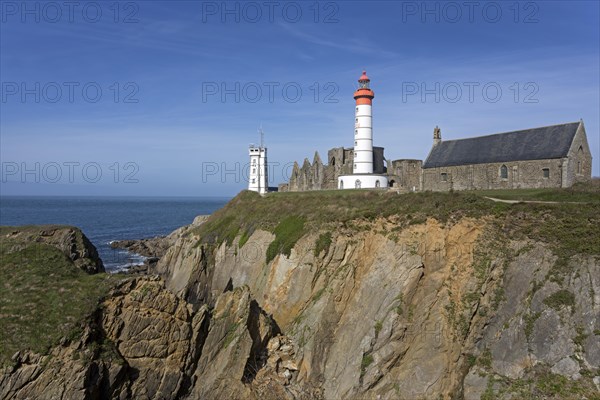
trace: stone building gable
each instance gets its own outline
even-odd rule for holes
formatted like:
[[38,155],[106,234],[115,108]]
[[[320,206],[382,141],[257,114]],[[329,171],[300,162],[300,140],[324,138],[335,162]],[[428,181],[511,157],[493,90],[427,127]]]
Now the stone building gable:
[[583,121],[579,125],[568,152],[566,162],[564,167],[565,171],[563,185],[563,187],[568,187],[578,182],[584,182],[591,179],[592,169],[592,157],[587,138]]
[[563,158],[567,156],[575,135],[581,122],[563,124],[464,139],[443,141],[433,146],[429,155],[423,165],[423,169],[442,167],[477,164],[548,159]]

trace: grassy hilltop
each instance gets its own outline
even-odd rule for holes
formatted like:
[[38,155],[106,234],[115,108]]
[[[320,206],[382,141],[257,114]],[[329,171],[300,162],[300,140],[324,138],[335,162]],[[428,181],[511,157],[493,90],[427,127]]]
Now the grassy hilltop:
[[[514,236],[525,236],[551,244],[559,257],[566,258],[576,253],[589,254],[600,254],[600,182],[586,185],[579,185],[569,189],[551,189],[456,192],[427,192],[400,194],[392,192],[360,190],[295,192],[291,193],[273,193],[263,197],[254,192],[244,191],[211,216],[207,223],[195,229],[205,243],[230,243],[240,234],[240,248],[255,229],[263,229],[273,232],[277,237],[268,250],[268,260],[279,252],[288,254],[296,241],[308,231],[321,229],[332,230],[340,226],[353,226],[355,220],[371,221],[380,218],[392,219],[396,224],[398,231],[409,225],[423,223],[429,217],[444,222],[462,217],[492,217]],[[557,203],[528,203],[508,204],[489,200],[486,196],[511,200],[552,201]]]

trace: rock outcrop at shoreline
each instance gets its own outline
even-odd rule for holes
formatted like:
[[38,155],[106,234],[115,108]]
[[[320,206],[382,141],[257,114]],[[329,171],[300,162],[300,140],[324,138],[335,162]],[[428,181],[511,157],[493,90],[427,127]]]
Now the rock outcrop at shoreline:
[[181,227],[166,236],[159,236],[151,238],[118,240],[110,242],[110,246],[113,248],[125,249],[132,253],[137,254],[146,258],[143,266],[130,268],[130,272],[138,272],[142,271],[146,272],[148,268],[154,267],[159,260],[167,251],[180,237],[191,229],[199,226],[207,220],[210,215],[200,215],[195,218],[192,224]]
[[[0,398],[68,398],[287,399],[489,399],[493,398],[598,399],[600,395],[600,251],[598,244],[599,203],[552,205],[503,205],[462,194],[408,194],[405,203],[392,204],[399,197],[359,192],[352,194],[305,194],[265,197],[242,194],[213,216],[170,235],[172,242],[155,267],[156,276],[120,277],[82,327],[82,335],[62,340],[45,355],[25,350],[18,352],[0,377]],[[311,200],[322,208],[312,210]]]

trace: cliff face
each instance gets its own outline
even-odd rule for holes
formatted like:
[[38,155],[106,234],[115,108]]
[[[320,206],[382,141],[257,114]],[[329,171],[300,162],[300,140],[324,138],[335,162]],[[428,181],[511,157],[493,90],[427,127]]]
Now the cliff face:
[[185,237],[171,249],[160,263],[168,286],[180,296],[207,301],[228,287],[248,286],[257,303],[274,318],[283,333],[290,337],[298,349],[293,360],[299,369],[293,373],[292,383],[321,388],[324,398],[425,398],[462,396],[474,400],[491,393],[504,394],[547,393],[544,386],[554,380],[562,382],[556,397],[563,397],[573,393],[597,393],[600,358],[600,264],[594,256],[574,257],[568,261],[565,274],[557,277],[551,274],[557,258],[546,245],[531,241],[502,239],[486,219],[465,219],[444,225],[432,219],[389,236],[396,226],[392,221],[364,222],[351,229],[341,229],[333,234],[331,244],[315,255],[315,247],[320,231],[301,237],[288,258],[279,254],[269,265],[265,261],[265,250],[273,239],[272,233],[257,230],[240,249],[237,238],[230,246],[223,244],[217,250],[211,263],[197,237]]
[[[65,339],[46,355],[21,350],[0,377],[0,398],[116,398],[383,399],[600,398],[600,252],[598,248],[598,205],[574,206],[497,206],[461,195],[456,198],[459,210],[432,212],[428,219],[413,211],[426,208],[428,199],[420,195],[421,203],[404,212],[375,212],[363,209],[357,214],[334,211],[350,198],[317,199],[329,220],[318,225],[309,213],[298,216],[297,202],[257,198],[249,205],[243,197],[234,199],[226,210],[181,231],[155,267],[159,276],[122,278],[83,325],[83,335]],[[357,197],[362,205],[396,200]],[[435,194],[432,203],[435,210],[444,209],[437,200],[451,197]],[[264,220],[260,226],[244,212],[259,213]],[[250,225],[239,226],[236,217]],[[270,215],[257,207],[273,210]]]

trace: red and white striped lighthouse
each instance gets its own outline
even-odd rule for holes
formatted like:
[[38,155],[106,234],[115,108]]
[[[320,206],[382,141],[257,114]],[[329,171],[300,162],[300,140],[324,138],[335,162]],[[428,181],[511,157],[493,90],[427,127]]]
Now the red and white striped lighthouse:
[[364,173],[369,174],[373,173],[373,144],[372,121],[372,101],[374,97],[374,93],[370,88],[370,80],[364,70],[358,81],[359,87],[354,94],[354,99],[356,100],[355,121],[355,132],[354,161],[353,174],[359,174]]
[[355,111],[354,139],[353,158],[353,170],[351,175],[342,175],[338,177],[338,189],[364,189],[387,188],[388,182],[387,176],[383,174],[374,174],[373,132],[372,117],[372,102],[374,97],[374,93],[370,87],[370,80],[364,70],[358,81],[360,86],[354,93],[354,98],[356,102]]

